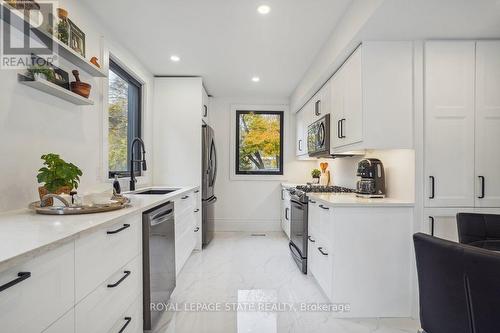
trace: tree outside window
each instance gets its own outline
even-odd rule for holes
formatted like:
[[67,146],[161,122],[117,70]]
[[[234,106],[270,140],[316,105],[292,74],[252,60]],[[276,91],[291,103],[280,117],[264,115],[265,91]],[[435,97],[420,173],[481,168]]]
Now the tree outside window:
[[283,175],[283,111],[236,111],[236,174],[253,175]]

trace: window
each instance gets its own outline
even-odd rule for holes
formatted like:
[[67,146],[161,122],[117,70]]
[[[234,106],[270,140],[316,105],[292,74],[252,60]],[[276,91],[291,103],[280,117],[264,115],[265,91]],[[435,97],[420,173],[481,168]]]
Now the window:
[[[112,178],[116,175],[120,177],[125,177],[130,176],[129,164],[130,158],[130,146],[133,139],[141,136],[141,95],[142,85],[121,67],[110,59],[109,72],[108,115],[109,130],[108,133],[108,165],[109,177]],[[141,172],[138,167],[134,175],[140,176]],[[139,151],[133,153],[138,156]]]
[[283,175],[283,111],[244,111],[236,110],[236,148],[235,173],[238,175]]

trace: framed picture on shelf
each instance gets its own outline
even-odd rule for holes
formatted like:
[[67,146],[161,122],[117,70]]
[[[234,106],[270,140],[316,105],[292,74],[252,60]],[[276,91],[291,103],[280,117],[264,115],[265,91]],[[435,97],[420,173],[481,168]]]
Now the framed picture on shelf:
[[68,18],[69,28],[69,46],[75,51],[84,57],[85,57],[85,34],[69,19]]

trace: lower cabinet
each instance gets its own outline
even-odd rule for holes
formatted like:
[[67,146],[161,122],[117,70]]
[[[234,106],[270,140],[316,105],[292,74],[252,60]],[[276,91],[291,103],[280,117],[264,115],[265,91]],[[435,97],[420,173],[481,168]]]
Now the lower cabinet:
[[142,261],[141,232],[142,216],[137,214],[120,219],[114,223],[98,229],[14,267],[0,273],[0,286],[6,286],[0,293],[0,332],[5,333],[75,333],[142,332]]
[[4,286],[8,283],[12,282],[10,287],[0,292],[0,332],[5,333],[23,333],[40,332],[46,329],[59,318],[72,308],[74,304],[74,243],[72,242],[55,249],[18,266],[0,273],[0,285]]
[[332,313],[337,317],[407,317],[411,315],[411,289],[412,241],[411,243],[413,209],[409,207],[337,207],[315,202],[313,198],[309,205],[308,274],[312,275],[330,302],[347,306],[349,311]]
[[281,192],[281,227],[285,234],[287,235],[288,239],[290,239],[291,227],[290,218],[291,214],[290,193],[285,189],[287,188],[282,187]]
[[174,200],[175,224],[175,255],[176,275],[178,275],[193,251],[198,248],[201,238],[201,212],[197,193],[193,192],[190,192]]
[[436,237],[456,242],[458,242],[458,230],[456,217],[457,213],[475,213],[496,214],[500,214],[500,208],[472,208],[434,208],[424,209],[423,233],[425,232]]

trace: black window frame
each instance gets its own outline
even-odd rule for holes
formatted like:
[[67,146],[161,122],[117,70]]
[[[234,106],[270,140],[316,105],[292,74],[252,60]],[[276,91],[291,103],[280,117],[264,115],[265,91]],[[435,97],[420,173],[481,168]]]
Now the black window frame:
[[[250,110],[236,110],[235,145],[235,175],[260,175],[269,176],[267,175],[282,176],[284,173],[284,166],[283,162],[284,158],[283,154],[284,152],[284,111]],[[278,115],[280,123],[280,148],[279,171],[254,171],[240,170],[239,168],[240,152],[239,154],[240,142],[240,116],[246,114],[253,114],[274,115]]]
[[[129,86],[128,95],[128,105],[127,148],[127,171],[113,171],[109,170],[109,164],[108,167],[108,176],[111,180],[116,175],[120,178],[125,178],[130,177],[130,162],[131,156],[130,147],[132,140],[136,137],[142,138],[142,102],[143,84],[135,78],[120,65],[110,57],[109,62],[109,71],[113,71],[117,75],[124,80],[128,82]],[[134,172],[134,176],[138,177],[142,175],[141,167],[138,166]],[[140,147],[137,145],[133,154],[140,159]],[[133,122],[133,131],[130,130],[130,118]],[[132,91],[132,98],[134,103],[130,103],[130,95]],[[136,93],[131,89],[132,87],[136,88]],[[137,105],[137,109],[133,110],[135,105]]]

